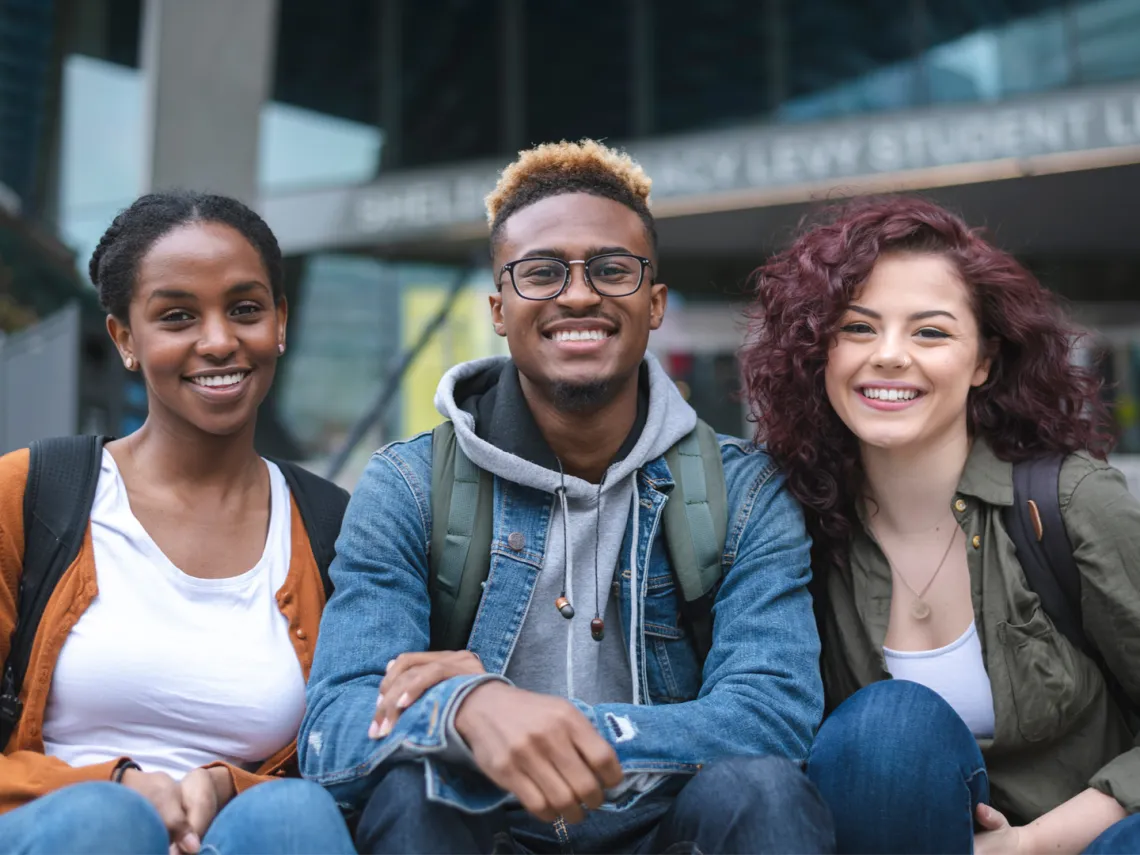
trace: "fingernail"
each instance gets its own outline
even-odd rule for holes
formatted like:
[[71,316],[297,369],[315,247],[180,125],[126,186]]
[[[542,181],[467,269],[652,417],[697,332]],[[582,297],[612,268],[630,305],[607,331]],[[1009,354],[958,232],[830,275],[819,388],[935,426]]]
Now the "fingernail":
[[384,697],[383,693],[379,693],[377,698],[376,705],[378,707],[382,704]]
[[396,707],[402,710],[408,707],[410,703],[410,699],[408,693],[404,692],[399,698],[396,703]]
[[385,718],[381,724],[378,731],[380,738],[387,736],[391,732],[392,724],[389,719]]
[[201,847],[200,841],[197,835],[193,832],[189,832],[181,838],[180,845],[184,851],[191,852],[198,852]]
[[374,720],[369,724],[368,737],[374,740],[381,738],[383,734],[382,734],[380,725]]
[[390,659],[392,660],[389,660],[386,666],[386,671],[391,670],[395,663],[395,659]]

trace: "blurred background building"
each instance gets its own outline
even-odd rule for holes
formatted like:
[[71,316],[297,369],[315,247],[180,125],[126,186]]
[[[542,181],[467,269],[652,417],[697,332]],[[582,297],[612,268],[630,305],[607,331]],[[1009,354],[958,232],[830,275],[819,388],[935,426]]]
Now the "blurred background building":
[[376,443],[432,426],[435,380],[454,361],[503,351],[487,320],[485,293],[491,288],[482,197],[515,152],[536,142],[589,136],[626,146],[654,178],[654,209],[660,220],[662,278],[671,285],[671,313],[651,343],[701,414],[722,431],[748,432],[734,363],[749,272],[790,238],[800,217],[821,201],[866,192],[917,190],[953,206],[1029,264],[1094,332],[1087,356],[1103,356],[1126,453],[1140,452],[1140,0],[298,0],[0,0],[0,331],[10,334],[0,350],[0,451],[43,429],[20,395],[52,352],[73,429],[130,432],[144,415],[144,393],[112,356],[84,273],[91,250],[116,211],[150,188],[190,186],[238,195],[259,207],[286,252],[291,346],[259,426],[263,451],[325,465],[376,405],[400,361],[447,304],[448,318],[421,348],[344,471],[349,484]]

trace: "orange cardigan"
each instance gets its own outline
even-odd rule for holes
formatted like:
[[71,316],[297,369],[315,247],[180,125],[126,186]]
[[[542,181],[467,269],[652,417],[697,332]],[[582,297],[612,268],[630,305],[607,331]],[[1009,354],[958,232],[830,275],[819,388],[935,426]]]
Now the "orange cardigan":
[[[90,526],[79,553],[60,580],[48,602],[36,634],[21,694],[23,716],[0,757],[0,815],[40,796],[77,782],[109,780],[118,760],[78,768],[43,753],[42,724],[55,664],[70,631],[98,593]],[[17,596],[24,554],[23,500],[29,467],[29,453],[27,449],[0,456],[0,664],[7,659],[17,615]],[[295,501],[292,506],[291,564],[286,579],[276,596],[278,606],[289,622],[291,640],[307,681],[325,597],[319,571]],[[228,768],[237,793],[271,778],[295,774],[296,742],[279,750],[254,773],[219,762],[210,765]]]

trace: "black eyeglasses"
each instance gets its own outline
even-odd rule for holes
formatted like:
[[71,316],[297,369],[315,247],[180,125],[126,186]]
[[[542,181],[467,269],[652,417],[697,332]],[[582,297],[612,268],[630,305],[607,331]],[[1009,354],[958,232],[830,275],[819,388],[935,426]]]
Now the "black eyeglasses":
[[601,296],[621,297],[633,294],[640,288],[647,267],[652,268],[651,259],[624,253],[596,255],[586,260],[566,260],[550,257],[524,258],[504,264],[499,273],[500,284],[503,272],[509,273],[516,293],[523,299],[540,301],[554,299],[562,293],[570,282],[571,265],[583,264],[586,283]]

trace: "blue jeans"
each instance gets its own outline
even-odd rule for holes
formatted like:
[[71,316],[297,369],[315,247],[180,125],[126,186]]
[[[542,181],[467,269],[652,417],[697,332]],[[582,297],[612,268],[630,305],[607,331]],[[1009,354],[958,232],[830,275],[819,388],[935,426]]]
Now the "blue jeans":
[[953,709],[935,692],[917,683],[889,679],[865,687],[843,702],[822,724],[809,757],[807,773],[832,811],[838,853],[859,853],[969,853],[973,852],[974,814],[978,803],[989,803],[989,783],[982,755],[970,730]]
[[356,839],[360,853],[573,852],[833,853],[834,839],[826,806],[799,768],[790,761],[769,757],[732,759],[708,766],[692,778],[676,777],[623,811],[594,811],[580,824],[543,823],[519,808],[502,808],[483,814],[468,814],[449,805],[427,800],[423,767],[416,762],[392,766],[369,798],[358,824]]
[[1126,855],[1130,853],[1140,853],[1140,814],[1134,814],[1111,826],[1092,842],[1085,851],[1085,855]]
[[[157,812],[145,798],[127,787],[102,781],[72,785],[42,797],[0,817],[0,849],[12,855],[53,855],[58,852],[79,855],[168,855],[169,836]],[[255,786],[231,800],[217,816],[202,840],[202,852],[208,855],[257,852],[277,855],[311,853],[354,854],[351,838],[334,800],[319,786],[297,779],[284,779]]]

